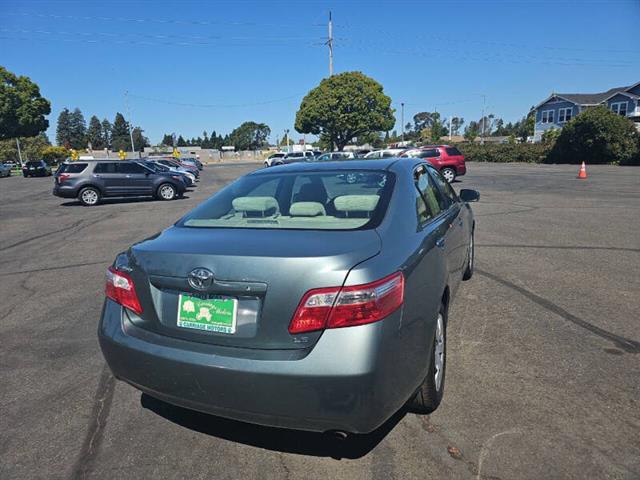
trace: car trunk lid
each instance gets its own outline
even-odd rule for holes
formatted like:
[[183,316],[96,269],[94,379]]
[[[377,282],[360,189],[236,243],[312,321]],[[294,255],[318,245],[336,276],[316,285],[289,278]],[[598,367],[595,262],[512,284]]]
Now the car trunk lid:
[[[331,231],[262,230],[172,227],[158,235],[136,245],[129,250],[127,262],[143,309],[141,316],[126,312],[134,324],[160,334],[194,341],[227,346],[266,349],[295,349],[312,347],[322,332],[313,332],[292,336],[288,331],[288,326],[301,298],[309,289],[342,285],[350,269],[357,264],[377,254],[380,250],[380,240],[375,230]],[[179,295],[187,295],[207,301],[213,298],[236,300],[236,329],[234,334],[200,330],[178,326]],[[213,282],[203,290],[196,290],[189,281],[189,274],[197,269],[206,269],[213,273]]]

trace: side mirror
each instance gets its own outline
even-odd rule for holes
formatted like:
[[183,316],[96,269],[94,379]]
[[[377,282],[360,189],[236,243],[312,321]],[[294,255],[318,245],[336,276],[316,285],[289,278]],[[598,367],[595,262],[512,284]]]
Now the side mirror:
[[478,191],[469,189],[461,189],[459,195],[460,199],[466,203],[471,202],[475,202],[479,201],[480,197],[480,193]]

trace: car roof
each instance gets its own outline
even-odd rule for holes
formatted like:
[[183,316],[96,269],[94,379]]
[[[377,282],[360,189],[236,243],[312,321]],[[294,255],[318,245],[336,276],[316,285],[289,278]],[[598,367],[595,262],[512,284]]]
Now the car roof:
[[256,170],[248,175],[267,175],[275,173],[294,173],[305,172],[328,171],[353,170],[388,170],[396,163],[416,164],[423,163],[422,159],[409,159],[393,157],[381,159],[345,159],[337,161],[317,162],[301,162],[278,166],[267,169]]

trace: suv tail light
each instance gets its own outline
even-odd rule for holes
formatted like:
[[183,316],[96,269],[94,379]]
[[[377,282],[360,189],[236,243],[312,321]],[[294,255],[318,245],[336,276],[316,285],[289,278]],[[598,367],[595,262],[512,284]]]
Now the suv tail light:
[[367,324],[381,320],[399,308],[403,304],[404,288],[404,276],[400,271],[371,283],[356,286],[323,288],[310,290],[304,295],[289,326],[289,333],[294,334],[330,328],[339,328]]
[[106,297],[111,299],[122,306],[131,310],[139,315],[143,312],[137,296],[132,278],[128,274],[115,269],[114,267],[109,267],[106,273],[106,282],[105,293]]
[[62,183],[71,177],[70,176],[69,174],[61,174],[57,176],[57,178],[59,183]]

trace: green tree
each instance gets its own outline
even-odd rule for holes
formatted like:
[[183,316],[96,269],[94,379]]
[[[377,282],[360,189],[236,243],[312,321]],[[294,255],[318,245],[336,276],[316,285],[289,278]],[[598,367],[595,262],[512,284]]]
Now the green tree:
[[180,135],[177,140],[177,146],[179,147],[183,147],[187,146],[187,144],[183,137]]
[[548,157],[548,161],[552,163],[568,163],[577,164],[583,161],[593,164],[618,163],[623,164],[631,164],[638,155],[638,135],[632,122],[627,118],[615,113],[603,106],[587,108],[564,126]]
[[90,118],[89,126],[86,133],[87,141],[91,146],[92,149],[101,149],[105,147],[104,136],[102,130],[102,125],[98,117],[94,115]]
[[49,114],[51,110],[49,101],[41,96],[38,85],[25,76],[17,76],[0,66],[0,139],[7,139],[21,137],[34,137],[48,128],[49,123],[45,116]]
[[[413,116],[414,125],[414,129],[416,132],[420,132],[423,130],[432,126],[434,119],[432,112],[419,112]],[[439,114],[436,113],[439,119]]]
[[102,120],[102,130],[104,147],[108,148],[111,146],[112,128],[112,124],[106,118]]
[[231,132],[229,139],[232,145],[238,150],[256,150],[268,145],[267,139],[271,132],[270,128],[266,124],[249,121],[250,122],[245,122]]
[[112,150],[119,151],[119,150],[128,151],[131,147],[131,142],[129,132],[129,126],[122,114],[118,112],[115,116],[111,131],[111,146]]
[[451,120],[451,126],[452,134],[455,135],[459,135],[461,129],[463,124],[465,123],[464,118],[460,117],[453,117]]
[[549,129],[543,132],[541,139],[542,143],[546,145],[553,146],[557,140],[560,134],[560,129],[552,128]]
[[136,151],[140,152],[144,150],[144,146],[145,147],[151,146],[150,145],[148,138],[144,135],[144,131],[139,127],[135,127],[132,131],[133,142]]
[[[22,157],[24,161],[35,160],[41,159],[44,149],[50,146],[50,143],[45,133],[42,132],[36,136],[30,137],[15,137],[19,139]],[[8,139],[6,140],[0,140],[0,161],[18,161],[19,158],[17,146],[15,139]]]
[[69,117],[70,127],[70,144],[73,149],[81,149],[87,147],[86,130],[86,123],[83,114],[79,108],[75,108]]
[[305,96],[296,115],[295,128],[299,133],[308,133],[318,135],[327,134],[332,144],[336,145],[339,151],[354,138],[367,133],[388,130],[393,127],[395,121],[390,97],[384,94],[382,85],[360,72],[345,72],[325,79]]
[[62,146],[47,146],[42,149],[41,154],[41,158],[49,164],[56,164],[66,159],[69,155],[69,150]]
[[161,144],[169,147],[173,146],[174,140],[173,135],[169,134],[164,134],[163,137]]
[[464,136],[465,140],[472,142],[478,137],[480,132],[480,128],[478,122],[472,121],[466,127],[464,132]]
[[519,122],[514,126],[515,134],[522,142],[526,142],[528,137],[533,136],[534,132],[535,120],[535,110],[532,108],[527,115]]
[[59,146],[63,146],[69,148],[71,147],[71,138],[72,136],[70,118],[70,111],[65,107],[60,113],[57,120],[56,135],[56,142]]

